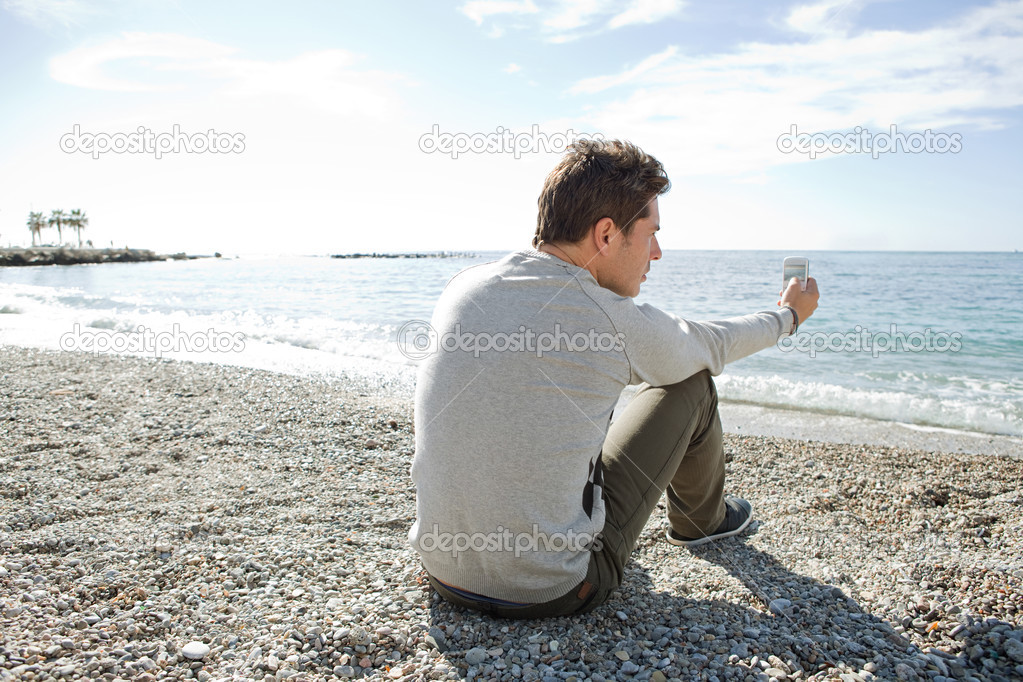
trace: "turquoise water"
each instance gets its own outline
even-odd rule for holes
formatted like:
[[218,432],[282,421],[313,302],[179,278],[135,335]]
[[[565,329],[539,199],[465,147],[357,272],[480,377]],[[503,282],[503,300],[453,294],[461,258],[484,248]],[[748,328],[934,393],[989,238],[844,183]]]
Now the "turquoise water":
[[[781,261],[785,255],[806,255],[822,292],[819,311],[802,327],[798,345],[772,348],[729,366],[717,382],[724,400],[1020,436],[1023,425],[1023,255],[1010,253],[774,252],[764,251],[669,251],[654,265],[638,299],[691,319],[715,319],[774,307],[782,281]],[[0,269],[0,342],[55,348],[76,323],[87,329],[129,333],[138,328],[200,330],[242,334],[246,340],[244,357],[228,352],[199,359],[286,369],[299,361],[304,370],[333,367],[340,359],[371,373],[383,366],[410,378],[414,367],[396,348],[397,331],[410,320],[429,320],[433,304],[448,278],[465,266],[498,258],[504,253],[490,253],[471,258],[431,259],[335,259],[310,257],[248,258],[119,265]]]

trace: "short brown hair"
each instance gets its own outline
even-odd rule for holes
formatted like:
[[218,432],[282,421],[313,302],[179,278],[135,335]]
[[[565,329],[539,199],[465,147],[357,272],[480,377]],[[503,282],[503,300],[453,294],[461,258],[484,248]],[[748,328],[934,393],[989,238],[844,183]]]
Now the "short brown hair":
[[538,201],[538,213],[536,233],[532,245],[537,248],[542,242],[577,242],[584,238],[591,227],[604,217],[610,217],[623,234],[628,234],[635,220],[648,217],[652,200],[669,189],[670,183],[661,163],[630,142],[615,140],[584,139],[575,141],[569,145],[565,155],[547,177]]

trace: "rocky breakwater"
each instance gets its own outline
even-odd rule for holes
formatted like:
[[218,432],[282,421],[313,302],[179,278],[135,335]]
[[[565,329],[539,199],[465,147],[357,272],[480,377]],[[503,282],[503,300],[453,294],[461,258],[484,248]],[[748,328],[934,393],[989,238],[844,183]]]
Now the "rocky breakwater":
[[90,248],[39,247],[19,248],[0,249],[0,266],[28,266],[115,263],[132,263],[169,260],[184,260],[202,257],[188,255],[182,252],[174,254],[159,254],[149,249],[119,248],[96,249]]

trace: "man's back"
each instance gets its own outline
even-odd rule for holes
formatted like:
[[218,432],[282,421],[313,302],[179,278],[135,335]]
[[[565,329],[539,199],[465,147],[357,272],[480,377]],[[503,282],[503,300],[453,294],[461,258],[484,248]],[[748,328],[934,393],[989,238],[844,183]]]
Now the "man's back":
[[[544,253],[524,257],[520,252],[494,263],[468,269],[452,280],[439,302],[431,325],[439,336],[439,348],[420,368],[416,393],[416,457],[412,471],[418,493],[418,522],[409,537],[424,550],[434,540],[423,533],[476,535],[475,548],[483,547],[483,535],[491,541],[482,551],[424,552],[424,562],[431,573],[465,589],[505,599],[540,602],[563,594],[586,573],[589,541],[604,525],[604,511],[599,489],[593,490],[592,477],[617,397],[630,378],[629,364],[610,320],[570,272],[580,270]],[[534,552],[533,541],[542,548],[547,541],[554,550],[564,550],[566,541],[577,551]],[[591,504],[584,509],[584,492]]]

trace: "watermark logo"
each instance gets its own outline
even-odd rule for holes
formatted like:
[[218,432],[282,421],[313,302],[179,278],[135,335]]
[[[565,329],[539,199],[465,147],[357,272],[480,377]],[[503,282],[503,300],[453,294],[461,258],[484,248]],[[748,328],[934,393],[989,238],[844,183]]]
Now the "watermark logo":
[[558,352],[622,352],[625,347],[625,334],[620,332],[615,334],[590,329],[571,333],[562,329],[560,324],[555,324],[553,330],[538,332],[523,325],[513,332],[474,332],[462,331],[460,323],[451,331],[439,335],[429,323],[419,320],[406,322],[399,330],[397,337],[398,350],[407,358],[414,361],[422,360],[439,351],[471,353],[475,359],[488,352],[521,352],[534,354],[540,359],[545,353]]
[[605,140],[601,134],[577,133],[571,129],[564,132],[543,133],[537,124],[532,125],[530,132],[516,132],[499,125],[493,133],[440,132],[439,125],[434,123],[432,130],[419,138],[419,149],[425,153],[438,153],[449,155],[454,159],[463,154],[502,154],[511,153],[517,160],[524,154],[547,153],[563,154],[572,142],[579,140]]
[[131,332],[122,332],[100,329],[83,329],[79,323],[75,323],[72,331],[61,335],[58,346],[65,351],[80,351],[96,353],[117,353],[148,354],[158,358],[169,352],[209,352],[232,353],[242,352],[245,347],[245,335],[239,332],[227,333],[211,329],[201,332],[184,332],[176,322],[170,332],[156,332],[141,325]]
[[935,133],[928,129],[922,133],[916,132],[907,134],[900,132],[893,123],[887,133],[872,133],[858,125],[849,133],[799,133],[796,124],[791,124],[789,132],[779,136],[776,143],[777,149],[786,154],[796,152],[808,155],[811,160],[824,153],[871,154],[873,159],[878,159],[881,154],[901,151],[905,153],[951,153],[955,154],[962,150],[962,135],[958,133]]
[[870,353],[873,359],[884,353],[894,352],[931,353],[958,352],[962,349],[962,336],[961,332],[933,331],[930,327],[924,330],[907,333],[899,330],[896,324],[891,324],[888,331],[871,332],[869,329],[856,325],[852,331],[827,333],[823,332],[801,332],[778,340],[777,347],[783,352],[797,351],[806,353],[813,359],[820,352]]
[[415,543],[416,548],[422,553],[442,552],[450,554],[453,558],[464,552],[510,552],[517,558],[525,554],[540,552],[580,552],[601,551],[602,545],[600,534],[578,533],[570,529],[566,532],[545,533],[540,530],[538,524],[533,524],[529,533],[517,532],[499,525],[495,532],[442,532],[436,523],[431,530],[419,535]]
[[60,150],[68,154],[79,153],[91,154],[93,159],[98,159],[100,155],[110,152],[118,154],[151,154],[158,160],[165,154],[179,153],[200,154],[207,153],[214,154],[241,153],[245,151],[245,136],[241,133],[219,133],[213,129],[190,134],[182,132],[179,125],[175,124],[170,132],[156,133],[141,125],[134,132],[98,133],[82,132],[80,124],[75,124],[71,132],[64,134],[59,141]]

